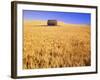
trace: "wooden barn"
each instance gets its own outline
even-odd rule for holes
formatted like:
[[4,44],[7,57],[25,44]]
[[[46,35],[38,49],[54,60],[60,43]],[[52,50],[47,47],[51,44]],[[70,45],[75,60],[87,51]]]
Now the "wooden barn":
[[48,26],[57,26],[57,20],[48,20],[47,23]]

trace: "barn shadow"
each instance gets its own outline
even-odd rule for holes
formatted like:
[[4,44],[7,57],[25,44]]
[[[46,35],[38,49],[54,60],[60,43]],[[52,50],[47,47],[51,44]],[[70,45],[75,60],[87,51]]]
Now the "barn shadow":
[[55,25],[57,26],[51,25],[34,25],[32,26],[39,27],[61,27],[61,25]]

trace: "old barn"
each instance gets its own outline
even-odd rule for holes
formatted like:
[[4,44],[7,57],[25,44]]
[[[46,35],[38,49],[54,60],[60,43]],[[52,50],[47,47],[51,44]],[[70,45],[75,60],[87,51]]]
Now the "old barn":
[[47,23],[48,26],[57,26],[57,20],[48,20]]

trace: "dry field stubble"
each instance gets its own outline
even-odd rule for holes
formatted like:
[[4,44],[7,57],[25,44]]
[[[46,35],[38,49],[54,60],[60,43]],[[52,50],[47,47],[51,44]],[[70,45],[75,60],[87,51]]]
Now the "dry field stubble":
[[69,67],[86,66],[90,66],[91,61],[90,42],[90,27],[85,25],[80,25],[64,24],[60,22],[59,25],[60,26],[46,26],[46,22],[40,21],[25,21],[24,24],[24,35],[23,54],[23,69],[27,69],[42,68],[48,68],[65,67]]

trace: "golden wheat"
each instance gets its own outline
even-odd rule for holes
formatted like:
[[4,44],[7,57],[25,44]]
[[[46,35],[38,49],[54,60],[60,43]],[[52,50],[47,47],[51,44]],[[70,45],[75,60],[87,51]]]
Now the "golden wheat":
[[46,26],[46,22],[37,22],[31,21],[29,22],[25,22],[24,25],[24,36],[23,53],[23,69],[27,69],[42,68],[48,68],[65,67],[70,67],[85,66],[89,66],[91,62],[90,42],[90,27],[85,25],[80,25],[66,24],[62,24],[61,26],[61,22],[59,26],[50,26],[52,27]]

